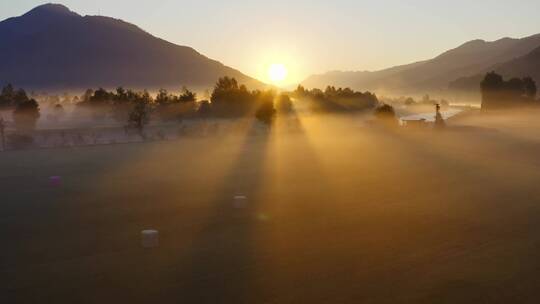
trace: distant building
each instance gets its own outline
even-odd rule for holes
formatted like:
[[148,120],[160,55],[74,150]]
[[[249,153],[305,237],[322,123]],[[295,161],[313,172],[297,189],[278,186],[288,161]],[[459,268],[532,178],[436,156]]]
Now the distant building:
[[424,128],[428,126],[428,123],[426,119],[422,118],[420,119],[402,119],[403,126],[407,127],[408,128]]

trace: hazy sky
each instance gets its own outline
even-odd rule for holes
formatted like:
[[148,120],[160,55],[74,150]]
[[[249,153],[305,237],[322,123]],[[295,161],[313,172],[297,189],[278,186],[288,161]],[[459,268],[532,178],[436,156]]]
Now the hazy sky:
[[[64,0],[58,2],[83,15],[105,15],[119,18],[138,25],[152,34],[178,44],[191,46],[207,56],[239,69],[247,74],[266,80],[268,66],[272,63],[284,63],[290,71],[289,81],[297,82],[310,74],[334,70],[372,70],[429,58],[471,39],[495,40],[505,36],[520,37],[540,33],[540,0],[503,1],[469,0],[442,1],[436,0],[335,0],[331,1],[305,0],[279,0],[265,1],[253,0],[203,1],[159,0],[155,1],[115,0]],[[33,0],[0,0],[0,19],[19,15],[44,2]]]

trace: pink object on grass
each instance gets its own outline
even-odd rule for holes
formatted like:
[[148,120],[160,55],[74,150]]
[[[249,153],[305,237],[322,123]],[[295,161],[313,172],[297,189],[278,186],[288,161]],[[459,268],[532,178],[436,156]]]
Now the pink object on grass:
[[52,176],[50,177],[49,178],[49,182],[51,186],[60,186],[62,180],[60,176]]

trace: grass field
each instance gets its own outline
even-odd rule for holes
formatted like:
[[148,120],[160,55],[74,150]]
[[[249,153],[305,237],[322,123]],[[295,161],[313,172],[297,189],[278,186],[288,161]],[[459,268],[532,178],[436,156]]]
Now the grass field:
[[[485,124],[474,128],[452,128],[443,132],[393,132],[360,126],[346,121],[314,119],[303,121],[303,132],[292,134],[274,132],[258,137],[240,135],[138,144],[0,153],[0,287],[0,303],[536,303],[540,295],[540,141],[531,136],[516,136],[511,124],[500,130],[488,130]],[[147,227],[160,230],[160,247],[153,249],[142,249],[139,232]],[[245,194],[250,201],[246,208],[236,209],[232,197]],[[50,186],[48,176],[62,176],[62,186]],[[528,126],[528,132],[533,135],[537,126]]]

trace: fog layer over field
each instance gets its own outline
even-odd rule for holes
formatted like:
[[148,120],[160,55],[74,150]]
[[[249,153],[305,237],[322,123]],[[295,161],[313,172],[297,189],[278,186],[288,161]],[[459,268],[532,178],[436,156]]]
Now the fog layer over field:
[[[45,299],[53,303],[96,302],[165,302],[175,300],[193,303],[287,303],[356,303],[368,300],[372,303],[424,303],[533,302],[538,296],[539,213],[540,141],[535,135],[538,122],[523,123],[527,116],[460,116],[453,118],[446,130],[392,130],[367,125],[361,120],[337,116],[298,116],[298,128],[290,132],[287,119],[278,118],[271,130],[254,135],[251,122],[240,122],[236,134],[160,142],[80,148],[5,152],[0,156],[1,217],[0,237],[8,247],[0,260],[0,277],[7,303]],[[139,231],[150,227],[160,231],[160,248],[149,250],[140,249]],[[235,206],[233,196],[248,196],[247,206]],[[62,176],[62,186],[50,186],[48,177]],[[508,123],[497,130],[488,127],[504,118]]]

